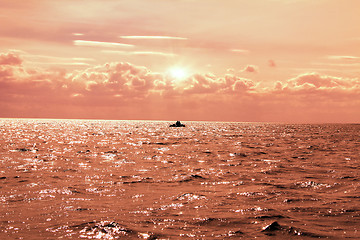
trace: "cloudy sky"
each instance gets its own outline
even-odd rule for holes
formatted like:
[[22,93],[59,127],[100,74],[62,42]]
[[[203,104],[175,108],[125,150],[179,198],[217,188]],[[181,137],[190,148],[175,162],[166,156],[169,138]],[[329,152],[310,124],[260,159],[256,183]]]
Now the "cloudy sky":
[[135,0],[0,0],[0,117],[122,119],[173,120],[248,121],[303,123],[326,122],[360,122],[360,1],[356,0]]

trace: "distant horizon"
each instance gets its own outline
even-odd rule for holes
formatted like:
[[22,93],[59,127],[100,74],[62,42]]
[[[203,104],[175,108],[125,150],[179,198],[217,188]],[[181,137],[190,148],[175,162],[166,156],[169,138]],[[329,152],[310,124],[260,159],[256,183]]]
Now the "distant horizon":
[[147,0],[104,1],[92,0],[83,1],[57,0],[29,0],[25,1],[1,0],[0,21],[5,23],[0,29],[0,116],[70,119],[191,119],[205,121],[246,122],[327,123],[352,123],[360,121],[360,26],[360,0],[341,1],[335,0],[312,1],[308,0],[230,0],[226,1],[208,0],[175,0],[169,1]]
[[134,121],[155,122],[174,122],[178,121],[183,122],[204,122],[225,123],[239,123],[260,124],[297,124],[301,125],[312,124],[320,124],[318,125],[325,124],[351,124],[356,124],[354,125],[360,124],[360,122],[260,122],[252,121],[254,122],[244,121],[230,121],[208,120],[192,120],[174,119],[170,120],[162,119],[108,119],[86,118],[57,118],[37,117],[0,117],[0,120],[10,120],[14,119],[27,120],[69,120],[90,121]]

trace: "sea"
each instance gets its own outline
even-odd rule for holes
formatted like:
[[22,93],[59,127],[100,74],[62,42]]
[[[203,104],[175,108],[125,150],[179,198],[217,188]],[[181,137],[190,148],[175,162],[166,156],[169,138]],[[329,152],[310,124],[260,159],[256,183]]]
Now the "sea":
[[187,127],[168,127],[175,122],[161,121],[58,120],[46,119],[0,119],[0,239],[256,239],[360,239],[360,124],[291,124],[269,123],[212,122],[183,122]]

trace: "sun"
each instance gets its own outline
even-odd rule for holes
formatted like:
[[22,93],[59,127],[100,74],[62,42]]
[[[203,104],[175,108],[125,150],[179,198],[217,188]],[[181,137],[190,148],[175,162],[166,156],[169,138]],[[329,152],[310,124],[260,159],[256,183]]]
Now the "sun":
[[189,74],[188,75],[188,71],[184,68],[178,67],[174,67],[170,69],[169,70],[170,76],[175,79],[179,80],[187,78]]

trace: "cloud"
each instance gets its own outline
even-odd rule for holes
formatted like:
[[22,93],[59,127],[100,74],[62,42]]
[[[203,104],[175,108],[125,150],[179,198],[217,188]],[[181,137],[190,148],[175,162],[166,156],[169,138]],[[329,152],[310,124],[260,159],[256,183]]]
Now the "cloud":
[[65,73],[53,70],[26,68],[21,65],[3,67],[0,72],[0,81],[2,84],[1,92],[6,92],[9,100],[16,98],[26,98],[31,97],[35,102],[36,98],[39,104],[51,96],[52,101],[63,102],[67,102],[72,99],[76,99],[91,103],[95,101],[97,105],[107,106],[120,101],[123,103],[131,101],[145,101],[150,98],[194,96],[198,96],[206,94],[221,95],[225,94],[230,95],[245,93],[249,90],[253,89],[255,85],[251,80],[240,78],[232,74],[228,74],[223,77],[218,77],[211,74],[195,74],[185,79],[178,81],[165,74],[151,72],[149,69],[124,62],[114,62]]
[[354,56],[340,56],[335,55],[331,56],[327,56],[328,59],[337,60],[360,60],[360,57]]
[[154,73],[145,67],[141,67],[122,62],[120,63],[111,63],[91,68],[73,73],[70,77],[74,83],[83,83],[83,89],[80,93],[84,96],[91,95],[115,95],[129,98],[134,97],[140,99],[144,99],[150,95],[179,96],[184,95],[205,94],[235,94],[241,92],[245,92],[254,88],[256,84],[250,80],[238,77],[232,74],[227,74],[223,77],[217,77],[211,74],[194,74],[182,80],[174,80],[171,76],[164,74]]
[[102,50],[102,52],[107,53],[117,54],[124,55],[134,55],[147,56],[151,56],[151,55],[155,56],[172,57],[177,56],[177,54],[164,52],[152,51],[127,51],[109,50]]
[[133,39],[150,40],[186,40],[188,39],[183,37],[167,36],[120,36],[120,38],[127,39]]
[[276,67],[277,66],[274,60],[269,60],[268,62],[268,66],[271,67]]
[[241,49],[230,49],[230,51],[236,53],[245,54],[251,52],[249,50]]
[[105,47],[114,48],[119,47],[123,48],[123,47],[127,48],[130,47],[134,47],[134,45],[130,44],[119,43],[113,42],[102,42],[98,41],[80,40],[74,40],[73,42],[75,46],[83,46],[100,47]]
[[258,67],[253,65],[248,65],[241,71],[245,72],[254,73],[258,72]]
[[341,68],[345,67],[349,69],[346,71],[352,71],[356,72],[358,67],[360,67],[360,57],[356,56],[344,55],[330,55],[324,57],[327,59],[332,61],[320,62],[313,62],[312,65],[322,66],[326,66],[331,71],[338,70],[336,71],[340,71],[344,70]]
[[145,67],[123,62],[116,62],[99,65],[80,70],[59,70],[26,67],[20,63],[10,65],[8,59],[21,59],[19,55],[0,54],[3,63],[0,67],[0,117],[33,117],[84,118],[137,119],[168,119],[173,117],[191,120],[253,121],[283,121],[287,122],[336,121],[358,121],[360,114],[360,80],[356,78],[345,78],[314,73],[305,73],[284,81],[279,80],[271,87],[263,88],[258,82],[237,76],[231,72],[222,76],[217,76],[209,73],[203,74],[194,74],[184,79],[174,79],[166,74],[156,73]]
[[40,55],[26,54],[27,53],[23,54],[23,55],[25,59],[31,59],[31,61],[37,60],[52,61],[64,61],[64,62],[68,61],[72,62],[73,61],[89,62],[93,62],[96,60],[92,58],[78,58],[74,57],[70,58],[62,57],[57,57],[44,55]]
[[298,76],[289,80],[288,81],[286,87],[292,89],[309,89],[309,88],[325,90],[332,89],[345,89],[350,90],[360,88],[360,80],[353,78],[354,79],[329,76],[325,75],[321,75],[317,73],[306,73]]
[[[90,66],[90,64],[89,63],[79,62],[52,62],[46,63],[40,62],[40,64],[48,65],[61,66],[80,66],[78,67],[83,66]],[[32,62],[35,63],[37,62]]]
[[[160,77],[157,75],[150,72],[147,68],[143,67],[135,66],[129,63],[119,62],[121,63],[110,63],[86,69],[82,71],[77,71],[69,75],[69,79],[76,85],[76,93],[80,93],[84,96],[88,97],[97,96],[106,96],[107,99],[112,96],[120,96],[128,98],[126,99],[134,98],[143,99],[154,86],[155,76]],[[69,88],[72,88],[71,84]]]
[[172,57],[176,56],[176,54],[170,53],[161,52],[151,51],[134,51],[136,52],[131,52],[131,54],[136,55],[144,55],[142,56],[151,55],[156,55],[168,57]]
[[23,52],[22,57],[33,64],[35,64],[49,66],[49,65],[56,66],[88,66],[92,65],[89,63],[95,62],[95,59],[91,58],[85,58],[67,57],[69,58],[63,57],[58,57],[43,55],[36,55],[24,53]]
[[344,62],[336,63],[328,63],[318,62],[312,63],[313,65],[320,66],[324,66],[327,68],[321,69],[317,68],[315,69],[320,69],[317,71],[324,70],[329,71],[337,69],[333,67],[345,67],[349,68],[349,71],[357,71],[356,67],[360,67],[360,63],[349,61],[345,63]]
[[177,56],[177,54],[171,53],[162,52],[150,51],[125,51],[107,50],[102,50],[102,52],[109,53],[125,55],[134,55],[147,56],[151,56],[151,55],[155,56],[172,57]]
[[263,100],[263,106],[266,106],[267,118],[278,118],[279,121],[286,122],[350,122],[359,122],[360,112],[357,110],[360,109],[360,80],[357,78],[346,78],[317,74],[319,73],[305,73],[284,82],[276,82],[273,89],[268,89],[262,94]]
[[244,93],[249,90],[253,89],[255,85],[253,81],[235,76],[234,74],[227,74],[223,77],[217,77],[211,74],[194,74],[181,82],[181,83],[173,85],[173,89],[179,94],[211,94],[218,95],[227,94],[231,95],[239,93]]
[[22,63],[22,59],[17,54],[12,52],[10,52],[6,53],[0,54],[0,65],[20,65]]

